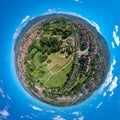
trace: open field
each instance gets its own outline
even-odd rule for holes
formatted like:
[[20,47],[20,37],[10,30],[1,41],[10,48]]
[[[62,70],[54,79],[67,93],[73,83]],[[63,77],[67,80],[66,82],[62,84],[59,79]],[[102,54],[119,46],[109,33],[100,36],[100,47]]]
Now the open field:
[[71,61],[69,65],[63,70],[62,70],[59,72],[53,75],[46,84],[47,87],[62,87],[62,85],[66,82],[67,78],[66,74],[70,72],[72,64],[73,61]]
[[29,74],[38,80],[37,81],[37,82],[40,86],[41,84],[48,87],[56,87],[60,86],[59,87],[64,84],[64,83],[67,79],[67,78],[66,74],[69,73],[70,70],[72,65],[72,59],[70,63],[70,58],[65,58],[65,55],[60,53],[61,52],[53,53],[52,54],[48,56],[48,59],[52,61],[49,63],[46,62],[47,60],[43,63],[45,64],[40,63],[39,58],[41,54],[40,52],[37,52],[34,56],[32,61],[34,66],[35,66],[35,67],[34,71]]
[[50,71],[49,72],[43,76],[43,77],[39,79],[40,81],[41,82],[45,85],[43,86],[50,87],[56,87],[60,86],[59,87],[64,84],[67,79],[67,78],[66,74],[69,73],[70,69],[71,70],[72,63],[72,59],[70,62],[70,58],[66,58],[64,57],[63,59],[63,54],[62,54],[58,52],[57,54],[50,54],[52,55],[48,56],[48,59],[51,59],[51,63],[47,64],[46,68]]
[[63,67],[69,60],[69,58],[65,58],[65,55],[61,54],[59,52],[54,54],[52,52],[52,54],[48,56],[48,59],[52,60],[51,61],[51,63],[47,64],[48,69],[51,70],[51,69],[54,70],[52,68],[56,65],[60,67]]
[[62,67],[57,64],[55,64],[51,69],[51,70],[53,73],[60,70]]

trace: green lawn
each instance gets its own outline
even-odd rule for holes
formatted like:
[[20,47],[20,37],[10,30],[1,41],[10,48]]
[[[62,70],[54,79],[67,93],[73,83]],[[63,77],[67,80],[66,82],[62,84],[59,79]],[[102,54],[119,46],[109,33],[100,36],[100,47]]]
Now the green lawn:
[[45,35],[41,36],[44,37],[50,38],[51,36],[51,32],[47,33],[49,32],[43,34]]
[[73,80],[76,81],[70,86],[72,87],[68,88],[70,92],[75,86],[76,86],[80,83],[81,84],[88,78],[84,75],[82,79],[78,80],[77,79]]
[[81,79],[80,80],[80,84],[81,84],[88,78],[85,76]]
[[34,77],[35,78],[40,79],[38,78],[43,78],[45,75],[49,73],[49,71],[45,65],[41,63],[40,62],[40,58],[42,53],[41,52],[37,52],[34,56],[32,61],[32,65],[33,64],[35,68],[34,67],[34,71],[30,72],[30,75]]
[[71,61],[71,63],[62,71],[52,76],[48,82],[46,84],[47,87],[52,87],[50,88],[55,87],[60,87],[66,82],[67,78],[66,74],[70,72],[73,61]]
[[47,79],[48,81],[48,78],[50,75],[51,74],[49,70],[45,75],[44,73],[44,76],[39,78],[39,81],[43,83],[43,85],[46,81]]
[[[67,78],[66,74],[69,73],[69,72],[71,68],[72,62],[62,71],[58,73],[57,73],[54,75],[49,79],[50,74],[51,76],[50,70],[54,73],[60,70],[69,60],[69,58],[65,59],[67,58],[63,58],[62,54],[58,53],[60,54],[55,54],[55,53],[50,55],[49,57],[48,55],[48,60],[49,58],[53,61],[52,62],[46,65],[40,62],[40,58],[42,53],[38,51],[39,52],[35,53],[34,57],[33,55],[32,64],[33,64],[35,68],[34,67],[34,71],[31,71],[30,74],[35,80],[36,78],[36,81],[39,85],[41,82],[44,86],[44,83],[46,82],[46,84],[46,86],[51,87],[57,87],[62,85],[67,79]],[[50,66],[49,65],[53,66],[49,69]],[[47,83],[46,81],[48,80],[48,81]]]
[[51,63],[47,64],[48,69],[53,69],[51,68],[55,66],[53,65],[57,65],[56,64],[61,67],[63,67],[69,60],[69,58],[64,58],[66,57],[62,54],[59,54],[59,52],[57,53],[52,53],[52,54],[48,56],[48,59],[52,60],[51,61]]
[[51,70],[53,73],[58,71],[63,67],[61,67],[57,64],[54,66],[53,66]]
[[33,62],[36,68],[37,68],[41,65],[40,60],[41,52],[37,52],[34,56],[33,58]]

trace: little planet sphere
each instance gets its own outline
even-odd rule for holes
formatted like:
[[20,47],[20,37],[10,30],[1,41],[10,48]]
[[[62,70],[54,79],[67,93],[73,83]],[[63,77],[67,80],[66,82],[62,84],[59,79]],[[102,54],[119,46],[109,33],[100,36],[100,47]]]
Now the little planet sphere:
[[97,31],[95,27],[81,17],[71,15],[62,13],[54,13],[40,16],[39,16],[29,21],[26,25],[21,31],[16,40],[14,48],[15,52],[15,61],[17,74],[24,88],[31,94],[41,101],[55,106],[69,106],[80,103],[84,101],[91,96],[94,91],[103,83],[109,68],[110,57],[110,53],[106,42],[103,36]]

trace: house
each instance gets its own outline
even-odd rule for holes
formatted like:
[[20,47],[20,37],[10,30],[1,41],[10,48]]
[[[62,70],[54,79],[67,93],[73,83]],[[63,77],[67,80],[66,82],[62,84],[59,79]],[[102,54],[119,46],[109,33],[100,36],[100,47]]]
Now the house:
[[88,94],[88,90],[83,86],[80,88],[80,92],[84,95],[87,95]]
[[94,89],[96,86],[96,84],[92,81],[89,80],[87,83],[88,88],[90,89]]
[[82,69],[86,74],[89,70],[89,65],[84,65],[82,68]]
[[91,58],[88,56],[87,56],[84,62],[84,64],[89,65],[91,61]]

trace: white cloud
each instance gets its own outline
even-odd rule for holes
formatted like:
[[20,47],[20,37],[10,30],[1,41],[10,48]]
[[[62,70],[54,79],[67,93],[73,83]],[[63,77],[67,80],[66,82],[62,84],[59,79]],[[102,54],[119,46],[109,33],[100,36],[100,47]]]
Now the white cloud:
[[30,119],[28,120],[32,119],[30,120],[34,120],[38,119],[38,115],[37,114],[29,113],[31,114],[20,115],[20,116],[21,119],[25,119],[26,120],[27,117],[27,120]]
[[28,14],[21,22],[21,24],[25,23],[28,19],[29,21],[30,16]]
[[110,97],[114,95],[114,91],[113,90],[109,96],[110,96]]
[[2,88],[0,88],[0,93],[3,98],[5,97],[5,95]]
[[20,118],[22,119],[26,118],[31,119],[33,119],[32,116],[28,115],[21,115]]
[[11,98],[7,93],[6,95],[1,87],[0,89],[0,93],[3,98],[5,98],[5,97],[9,100],[11,100]]
[[84,116],[82,116],[77,119],[79,120],[84,120]]
[[112,82],[113,76],[114,64],[115,66],[116,62],[115,58],[113,58],[113,61],[110,67],[110,69],[108,73],[105,81],[102,85],[99,92],[102,93],[105,88]]
[[119,29],[118,30],[119,26],[117,25],[115,25],[115,30],[113,32],[113,37],[115,42],[117,46],[120,46],[120,39],[117,34],[117,33]]
[[7,100],[11,100],[11,97],[7,94],[6,97],[9,99]]
[[46,112],[55,113],[55,111],[51,110],[46,110]]
[[15,40],[19,34],[21,30],[26,24],[30,19],[30,16],[27,15],[20,23],[18,27],[17,27],[13,36],[14,41]]
[[52,119],[55,120],[67,120],[62,117],[63,116],[58,115]]
[[95,22],[93,21],[91,22],[94,27],[96,27],[97,31],[101,32],[100,31],[100,28],[98,24]]
[[112,48],[115,48],[114,42],[111,42],[112,46]]
[[114,41],[115,41],[117,46],[119,46],[120,45],[120,41],[119,37],[118,37],[116,32],[114,31],[113,30],[113,35]]
[[4,110],[0,111],[0,118],[3,119],[1,118],[6,119],[8,119],[6,118],[10,115],[6,109],[2,109]]
[[100,102],[97,106],[96,108],[99,109],[103,103],[104,102]]
[[82,0],[73,0],[78,3],[82,3]]
[[118,78],[119,77],[115,76],[110,86],[109,87],[108,91],[112,91],[116,88],[118,84],[117,85],[118,79]]
[[38,111],[42,111],[44,110],[36,106],[32,106],[33,109]]
[[48,13],[53,13],[57,11],[54,9],[48,9]]
[[[48,9],[47,12],[46,12],[43,14],[41,15],[47,15],[52,13],[56,13],[57,12],[56,9]],[[58,10],[60,10],[59,8]]]
[[29,106],[33,107],[31,108],[37,111],[42,111],[44,110],[36,106],[32,105]]
[[103,96],[106,96],[108,94],[105,92],[104,91]]
[[115,76],[112,82],[109,86],[108,91],[111,92],[110,97],[114,95],[114,91],[115,89],[118,85],[118,78],[119,77]]
[[105,88],[107,87],[107,89],[108,90],[104,91],[103,96],[106,96],[109,91],[110,95],[109,94],[110,97],[114,95],[114,91],[115,89],[118,85],[118,77],[117,76],[113,76],[114,65],[116,65],[116,60],[114,56],[113,61],[111,65],[110,70],[108,73],[105,81],[101,87],[99,92],[102,93]]
[[71,113],[74,115],[79,116],[80,114],[80,112],[76,111]]
[[113,63],[113,67],[116,63],[116,60],[114,56]]
[[14,41],[17,37],[20,31],[17,29],[16,30],[13,36]]
[[79,0],[75,0],[75,2],[79,2]]
[[115,25],[115,31],[118,32],[118,30],[119,26],[117,25]]

